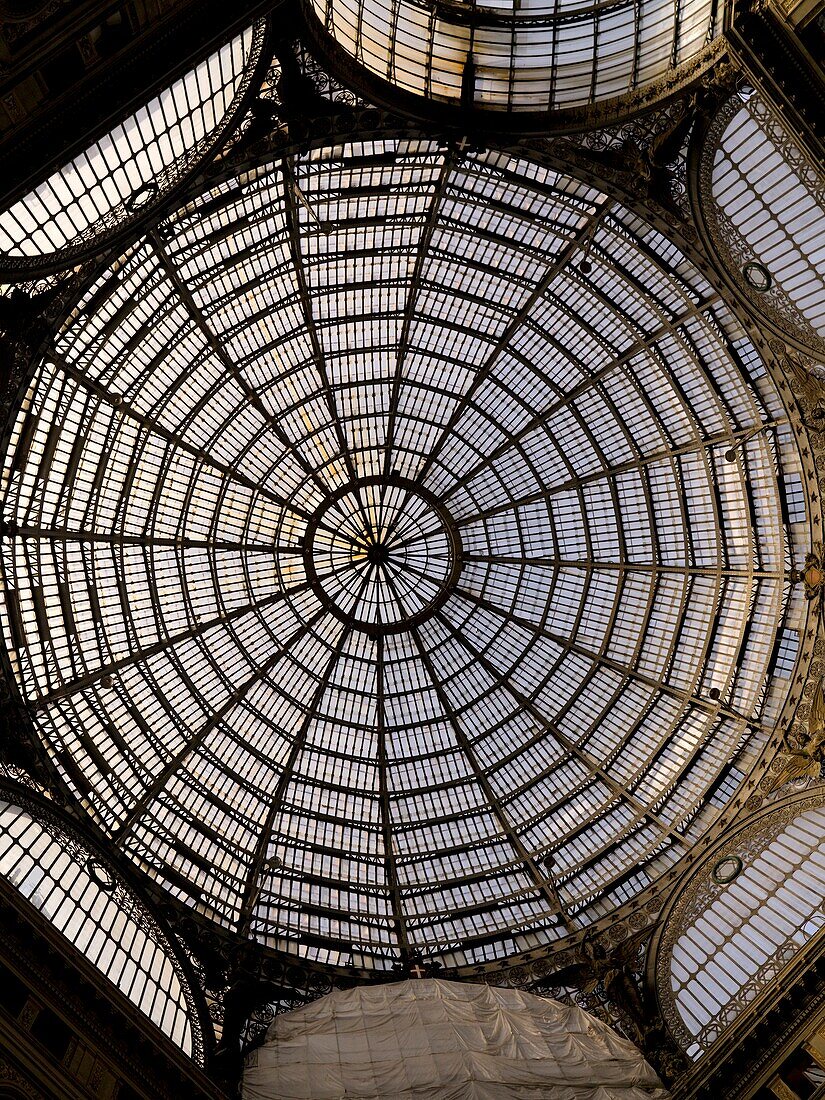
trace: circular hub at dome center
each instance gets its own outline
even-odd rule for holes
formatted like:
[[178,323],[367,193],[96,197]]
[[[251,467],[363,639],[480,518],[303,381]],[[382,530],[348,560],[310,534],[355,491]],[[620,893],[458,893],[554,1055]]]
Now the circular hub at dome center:
[[367,553],[367,560],[371,563],[377,565],[385,565],[389,563],[390,559],[390,555],[386,545],[379,543],[375,543],[368,548]]
[[326,607],[340,619],[367,633],[394,632],[409,628],[430,616],[444,601],[455,584],[461,565],[460,542],[453,520],[436,498],[412,481],[398,477],[374,478],[356,481],[337,491],[319,508],[308,525],[305,541],[305,563],[309,581]]

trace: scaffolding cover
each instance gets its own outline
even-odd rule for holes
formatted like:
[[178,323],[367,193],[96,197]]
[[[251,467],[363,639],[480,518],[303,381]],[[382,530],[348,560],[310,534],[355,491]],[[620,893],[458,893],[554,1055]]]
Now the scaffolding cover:
[[669,1095],[635,1046],[583,1010],[520,991],[430,979],[423,979],[337,991],[300,1009],[275,1018],[263,1046],[247,1059],[243,1093],[245,1100],[401,1100],[408,1097],[418,1100],[617,1100],[661,1100]]

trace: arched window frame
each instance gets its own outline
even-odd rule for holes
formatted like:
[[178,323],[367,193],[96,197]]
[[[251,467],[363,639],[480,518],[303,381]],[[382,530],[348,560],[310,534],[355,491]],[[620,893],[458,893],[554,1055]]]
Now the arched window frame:
[[166,1038],[199,1066],[204,1067],[213,1042],[213,1030],[206,1003],[191,962],[171,932],[165,929],[162,918],[151,910],[145,894],[134,884],[130,873],[123,874],[111,856],[87,828],[67,819],[57,807],[29,791],[23,791],[14,783],[0,780],[0,813],[9,808],[21,811],[53,842],[58,843],[73,865],[85,874],[76,875],[55,901],[51,912],[47,906],[55,890],[40,905],[7,874],[1,878],[7,889],[17,889],[21,898],[38,910],[42,918],[48,920],[91,965],[96,966],[103,978],[136,1007],[148,1024],[165,1033],[161,1024],[168,1018],[168,1006],[156,1020],[118,982],[118,973],[107,973],[89,952],[104,930],[101,923],[88,935],[95,918],[85,919],[76,933],[87,940],[85,947],[75,940],[54,918],[67,899],[77,900],[71,890],[84,878],[98,887],[99,896],[93,899],[92,906],[98,911],[102,908],[110,918],[112,908],[104,899],[112,899],[128,925],[136,929],[141,939],[136,958],[132,959],[126,947],[119,952],[126,960],[120,971],[121,977],[129,965],[139,965],[148,944],[168,962],[175,974],[181,995],[176,1012],[184,1014],[189,1035],[189,1049],[182,1048],[169,1034]]
[[[769,273],[752,245],[734,224],[730,210],[723,208],[714,196],[714,176],[725,139],[735,118],[751,104],[750,115],[768,137],[774,151],[780,153],[789,172],[796,174],[800,192],[807,191],[812,200],[825,195],[825,179],[820,168],[812,163],[801,144],[794,139],[792,131],[757,92],[744,86],[720,102],[704,123],[695,127],[688,153],[689,195],[693,216],[707,250],[725,281],[761,323],[783,338],[789,346],[822,362],[825,358],[825,336],[817,332],[800,310],[793,296],[781,288],[775,271]],[[817,263],[804,253],[785,250],[783,255],[799,262],[802,258],[814,270]],[[763,211],[767,209],[761,192],[749,191],[750,201],[760,203]],[[774,224],[777,233],[786,233],[786,227],[777,219]],[[793,216],[787,207],[779,211],[786,219]]]
[[[659,928],[651,941],[645,982],[653,989],[663,1018],[674,1038],[693,1060],[698,1060],[722,1040],[727,1029],[774,985],[782,986],[782,974],[796,963],[800,954],[818,951],[825,940],[825,902],[819,906],[820,924],[819,928],[808,928],[815,916],[813,912],[806,922],[790,932],[785,940],[756,965],[723,1007],[726,1017],[725,1025],[715,1035],[710,1025],[696,1034],[690,1029],[678,1006],[672,976],[674,952],[685,934],[706,916],[711,916],[711,927],[716,928],[720,914],[712,914],[713,905],[739,877],[750,862],[768,858],[777,839],[807,812],[825,808],[825,788],[812,787],[769,802],[744,819],[736,829],[728,833],[689,871],[677,881],[661,914]],[[751,913],[731,935],[748,926],[754,918]],[[757,922],[764,920],[763,905],[758,908]],[[775,896],[775,891],[766,895],[766,901]]]
[[[5,250],[0,242],[0,277],[15,282],[62,270],[101,253],[105,247],[128,239],[191,181],[221,146],[242,119],[271,62],[269,20],[261,19],[227,40],[96,137],[86,148],[41,178],[33,180],[27,191],[3,205],[0,218],[10,217],[16,209],[29,204],[42,192],[41,212],[49,209],[50,217],[41,219],[32,232],[57,234],[55,247],[27,255]],[[164,97],[168,99],[177,88],[186,95],[185,82],[199,84],[209,66],[222,66],[221,55],[245,35],[250,35],[245,61],[235,82],[228,107],[211,128],[169,160],[160,147],[174,145],[173,129],[183,132],[191,121],[186,114],[172,120],[172,130],[152,134],[145,142],[143,130],[137,147],[130,148],[128,159],[121,155],[125,146],[132,144],[128,128],[139,128],[141,115],[147,124],[149,108],[166,123]],[[135,162],[140,158],[166,161],[150,182],[145,181],[129,195],[107,196],[95,219],[76,226],[72,237],[66,227],[72,209],[81,214],[96,202],[89,189],[77,196],[61,178],[77,174],[76,166],[84,161],[87,174],[95,160],[104,161],[107,173],[136,171]],[[202,94],[200,102],[186,105],[197,110],[209,108],[210,99]],[[221,89],[211,89],[213,98]]]

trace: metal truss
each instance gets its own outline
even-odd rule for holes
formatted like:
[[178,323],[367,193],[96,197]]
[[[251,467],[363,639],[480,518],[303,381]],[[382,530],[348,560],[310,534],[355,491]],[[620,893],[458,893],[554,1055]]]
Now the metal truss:
[[238,936],[315,965],[391,975],[401,959],[422,958],[460,973],[553,947],[631,902],[692,850],[736,793],[737,762],[762,748],[788,689],[800,609],[786,575],[806,539],[805,498],[786,407],[759,355],[696,264],[619,198],[539,159],[387,131],[244,158],[243,137],[209,183],[98,272],[31,376],[10,416],[3,491],[3,628],[14,674],[38,735],[67,783],[124,855],[193,912]]

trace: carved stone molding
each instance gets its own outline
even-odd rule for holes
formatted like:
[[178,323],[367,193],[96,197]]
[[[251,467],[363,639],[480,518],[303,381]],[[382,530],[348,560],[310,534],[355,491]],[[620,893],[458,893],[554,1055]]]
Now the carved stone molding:
[[26,1097],[30,1100],[45,1100],[44,1094],[26,1079],[24,1075],[4,1057],[0,1056],[0,1085],[11,1085],[20,1096]]

